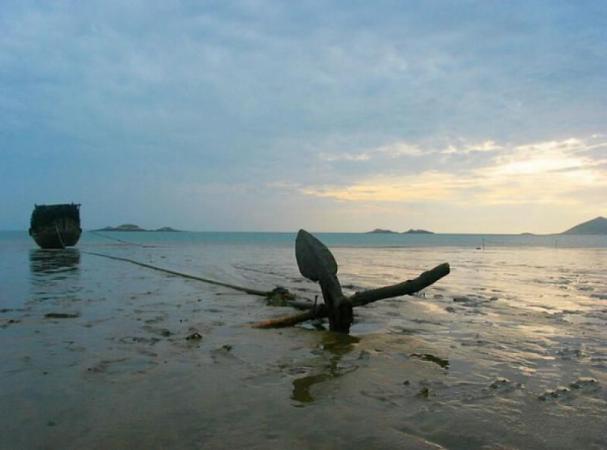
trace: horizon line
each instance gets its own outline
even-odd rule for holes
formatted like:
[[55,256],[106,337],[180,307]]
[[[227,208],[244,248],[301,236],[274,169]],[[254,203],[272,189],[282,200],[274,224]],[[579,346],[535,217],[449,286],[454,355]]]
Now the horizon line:
[[[309,233],[318,234],[358,234],[381,235],[422,235],[426,236],[439,235],[458,235],[519,236],[523,235],[534,236],[577,236],[584,235],[589,236],[593,234],[566,234],[566,232],[546,233],[520,232],[440,232],[418,233],[412,233],[393,231],[382,233],[375,233],[372,231],[315,231],[313,230]],[[297,234],[299,230],[283,231],[253,230],[197,230],[175,229],[175,231],[159,231],[156,229],[146,229],[134,231],[111,230],[93,229],[83,229],[82,232],[103,232],[114,233],[118,232],[123,233],[134,234],[151,232],[160,233],[178,233],[182,232],[189,233],[242,233],[285,234]],[[1,229],[0,232],[19,232],[28,233],[28,229]],[[593,235],[603,235],[599,233]]]

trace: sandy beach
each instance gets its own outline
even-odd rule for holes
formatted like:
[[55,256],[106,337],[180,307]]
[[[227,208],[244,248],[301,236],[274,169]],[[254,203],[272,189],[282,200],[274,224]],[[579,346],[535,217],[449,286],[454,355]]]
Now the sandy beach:
[[[268,289],[280,284],[303,296],[313,296],[319,288],[299,275],[288,238],[266,236],[266,242],[185,241],[164,236],[149,247],[121,245],[85,236],[78,249],[40,251],[21,236],[3,236],[0,329],[2,340],[2,448],[303,448],[601,448],[606,443],[607,379],[605,248],[494,247],[479,252],[472,247],[333,247],[340,266],[340,279],[348,292],[400,281],[447,260],[453,273],[417,296],[385,300],[357,310],[350,337],[317,329],[311,324],[279,330],[255,330],[250,323],[290,313],[292,309],[267,306],[261,298],[89,255],[87,251],[100,251],[234,283]],[[185,339],[195,331],[201,339]]]

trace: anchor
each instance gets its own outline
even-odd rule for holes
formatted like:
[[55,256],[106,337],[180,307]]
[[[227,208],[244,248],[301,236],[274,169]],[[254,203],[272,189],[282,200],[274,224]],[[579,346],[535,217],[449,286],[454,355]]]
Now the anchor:
[[330,330],[343,333],[348,333],[353,322],[353,308],[365,305],[383,299],[413,294],[431,285],[450,273],[450,267],[448,263],[443,263],[413,279],[389,286],[358,292],[349,297],[343,294],[341,285],[337,276],[338,266],[334,256],[328,248],[319,240],[307,231],[300,229],[297,235],[295,246],[297,263],[301,274],[307,279],[319,283],[325,304],[318,305],[305,302],[290,301],[286,304],[309,311],[299,314],[261,322],[253,325],[257,328],[274,328],[290,326],[308,320],[328,317]]

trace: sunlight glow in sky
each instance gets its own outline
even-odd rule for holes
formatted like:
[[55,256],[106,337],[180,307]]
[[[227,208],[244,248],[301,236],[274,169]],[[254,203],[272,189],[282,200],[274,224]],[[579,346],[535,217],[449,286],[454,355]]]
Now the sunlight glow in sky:
[[499,1],[342,2],[214,1],[53,2],[4,0],[0,10],[0,229],[26,229],[33,203],[80,202],[85,229],[130,222],[146,227],[170,226],[193,230],[264,230],[363,231],[377,227],[394,229],[425,228],[441,232],[558,232],[607,212],[607,2]]

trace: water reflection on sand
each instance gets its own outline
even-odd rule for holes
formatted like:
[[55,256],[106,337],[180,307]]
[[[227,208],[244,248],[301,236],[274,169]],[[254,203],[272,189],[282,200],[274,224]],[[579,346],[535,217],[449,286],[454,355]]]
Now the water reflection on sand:
[[34,277],[38,275],[53,274],[68,272],[77,271],[80,261],[80,250],[77,248],[69,248],[65,249],[32,249],[29,254],[30,258],[30,265],[31,271]]
[[[22,267],[27,288],[22,296],[25,308],[5,308],[1,314],[0,381],[5,428],[0,443],[7,448],[363,448],[582,448],[603,448],[607,426],[607,278],[607,250],[601,249],[504,248],[481,251],[465,248],[336,248],[340,278],[347,292],[403,281],[445,260],[451,263],[453,273],[418,296],[387,300],[357,310],[351,337],[311,327],[279,330],[251,330],[249,323],[293,312],[288,308],[270,307],[258,298],[73,251],[29,251],[15,252],[5,267]],[[136,248],[105,243],[98,250],[236,284],[269,288],[279,284],[312,299],[318,286],[299,277],[291,248],[227,244],[164,243],[156,248]],[[69,319],[48,319],[47,312],[77,312]],[[187,340],[195,331],[201,338]]]
[[305,366],[311,367],[310,373],[304,376],[295,378],[292,382],[293,386],[292,399],[298,402],[307,403],[314,401],[314,398],[311,393],[311,388],[315,385],[331,379],[338,378],[357,369],[357,365],[353,364],[341,364],[344,355],[351,353],[355,349],[355,345],[361,339],[353,336],[329,332],[324,332],[322,335],[322,343],[318,351],[318,355],[312,363]]
[[66,249],[34,249],[30,250],[29,255],[32,296],[31,300],[35,301],[42,300],[51,300],[57,298],[78,300],[77,295],[80,289],[79,280],[80,261],[81,257],[79,248],[68,248]]

